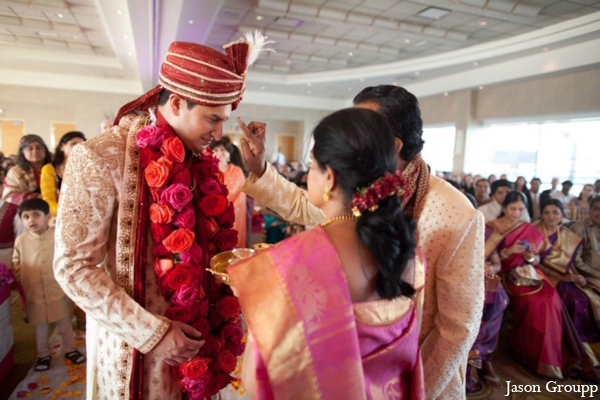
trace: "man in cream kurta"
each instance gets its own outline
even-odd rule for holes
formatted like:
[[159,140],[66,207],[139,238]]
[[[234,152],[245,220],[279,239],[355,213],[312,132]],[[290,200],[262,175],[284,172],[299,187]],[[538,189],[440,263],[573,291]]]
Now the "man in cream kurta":
[[[424,306],[420,334],[420,343],[424,365],[426,398],[431,399],[461,399],[466,397],[464,382],[468,353],[478,333],[482,314],[484,293],[484,227],[482,214],[475,210],[464,195],[439,178],[429,174],[425,198],[415,208],[414,217],[417,223],[417,243],[423,251],[427,262]],[[264,145],[264,137],[258,137],[251,132],[252,152],[246,143],[242,143],[246,163],[252,171],[252,164],[260,166],[253,170],[264,171],[260,177],[253,172],[247,180],[243,189],[249,195],[255,198],[257,202],[274,210],[286,220],[308,225],[313,225],[326,221],[323,212],[309,203],[307,193],[283,178],[269,165],[263,166],[264,162],[256,164]],[[412,121],[421,121],[416,98],[402,88],[380,86],[384,92],[391,92],[391,96],[400,96],[413,105],[413,110],[399,110],[394,114],[412,113]],[[400,151],[399,167],[405,171],[409,168]],[[378,102],[377,100],[356,101],[360,94],[355,99],[355,104]],[[418,134],[420,143],[421,128],[413,129]],[[259,126],[255,123],[247,126],[252,129]],[[421,159],[417,154],[414,159]]]
[[249,41],[239,40],[226,46],[226,54],[194,43],[176,42],[171,45],[160,70],[158,86],[121,108],[111,129],[73,149],[67,165],[61,191],[58,216],[54,267],[56,279],[64,290],[87,315],[87,348],[88,354],[87,399],[152,400],[182,399],[182,394],[178,382],[171,374],[171,366],[176,366],[193,358],[202,346],[201,334],[189,325],[163,316],[169,305],[160,293],[153,264],[152,246],[142,245],[144,236],[152,243],[149,232],[138,231],[139,224],[146,215],[143,208],[149,206],[140,194],[143,182],[139,150],[136,145],[136,134],[144,127],[152,123],[168,124],[187,149],[187,154],[200,153],[211,140],[222,138],[222,124],[241,100],[245,89],[246,70],[250,61]]

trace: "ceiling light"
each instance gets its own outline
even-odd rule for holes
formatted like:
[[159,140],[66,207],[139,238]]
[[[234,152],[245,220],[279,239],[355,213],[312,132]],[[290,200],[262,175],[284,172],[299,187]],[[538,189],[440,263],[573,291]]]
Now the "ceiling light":
[[448,97],[449,95],[449,93],[448,92],[444,92],[443,95],[444,97]]
[[398,82],[397,84],[397,81],[393,81],[392,84],[393,86],[397,86]]
[[123,14],[122,10],[116,10],[116,14],[121,15]]
[[410,39],[406,39],[403,41],[407,44],[411,43],[410,42]]
[[128,56],[132,56],[134,54],[130,51],[128,51],[127,54]]
[[479,65],[478,62],[473,62],[473,66],[477,67]]
[[78,39],[78,35],[74,35],[73,38],[74,39]]
[[263,20],[263,16],[259,15],[257,15],[256,18],[256,20],[260,21]]
[[351,58],[353,56],[353,52],[349,52],[348,54]]
[[62,18],[60,19],[64,18],[64,15],[61,13],[57,13],[56,15],[60,18]]
[[291,65],[291,61],[292,60],[288,59],[284,62],[289,65],[290,63]]
[[347,87],[347,90],[350,91],[352,90],[352,87]]
[[359,82],[364,82],[365,79],[363,78],[358,79],[361,81]]
[[483,90],[484,88],[484,86],[479,86],[479,90]]
[[265,86],[260,86],[260,90],[265,90]]
[[417,70],[414,74],[415,76],[419,76],[420,74],[419,70],[418,72]]
[[479,22],[479,25],[482,26],[487,26],[488,24],[488,22],[484,20],[483,20]]
[[123,35],[124,40],[125,39],[128,39],[128,35]]
[[189,19],[188,24],[193,25],[194,24],[194,20],[190,20]]
[[545,47],[541,50],[544,52],[545,52],[549,51],[549,48],[547,47]]
[[1,107],[0,109],[0,114],[3,114],[4,112],[4,111]]
[[451,12],[451,10],[435,7],[428,7],[422,11],[417,14],[416,15],[420,17],[437,20],[443,17]]

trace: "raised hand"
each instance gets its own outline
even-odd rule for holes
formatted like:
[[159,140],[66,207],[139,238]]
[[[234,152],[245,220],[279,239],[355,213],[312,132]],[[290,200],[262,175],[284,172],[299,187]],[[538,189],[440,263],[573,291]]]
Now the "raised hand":
[[239,116],[237,121],[245,136],[241,140],[241,144],[243,160],[247,168],[258,177],[260,178],[266,169],[265,154],[265,144],[266,124],[262,122],[253,121],[249,124],[247,126]]

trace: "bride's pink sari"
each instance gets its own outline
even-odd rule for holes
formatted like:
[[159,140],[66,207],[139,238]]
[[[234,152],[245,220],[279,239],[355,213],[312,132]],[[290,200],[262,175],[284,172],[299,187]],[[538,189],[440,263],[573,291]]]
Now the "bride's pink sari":
[[[295,236],[248,260],[229,268],[228,272],[239,297],[243,312],[255,342],[255,399],[419,399],[424,397],[423,376],[418,340],[418,310],[422,305],[422,290],[413,299],[400,298],[352,304],[342,265],[328,236],[319,225],[311,230]],[[423,287],[424,267],[420,257],[415,258],[415,287],[419,289]]]

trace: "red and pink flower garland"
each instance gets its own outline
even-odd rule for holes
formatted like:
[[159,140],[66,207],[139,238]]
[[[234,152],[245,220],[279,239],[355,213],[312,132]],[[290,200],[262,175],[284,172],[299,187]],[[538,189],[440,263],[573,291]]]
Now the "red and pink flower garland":
[[239,303],[228,286],[216,284],[211,274],[206,271],[210,258],[219,252],[231,250],[237,242],[237,232],[232,229],[234,218],[233,206],[227,199],[228,192],[222,174],[218,168],[218,162],[209,148],[197,157],[188,152],[169,124],[157,126],[151,125],[142,128],[136,135],[136,144],[140,151],[140,161],[146,183],[149,188],[152,200],[149,209],[150,229],[153,240],[153,253],[156,259],[154,265],[161,294],[172,304],[165,312],[166,317],[189,324],[200,332],[205,343],[196,357],[172,369],[172,373],[190,399],[202,399],[212,396],[234,379],[230,374],[235,369],[237,358],[244,350]]

